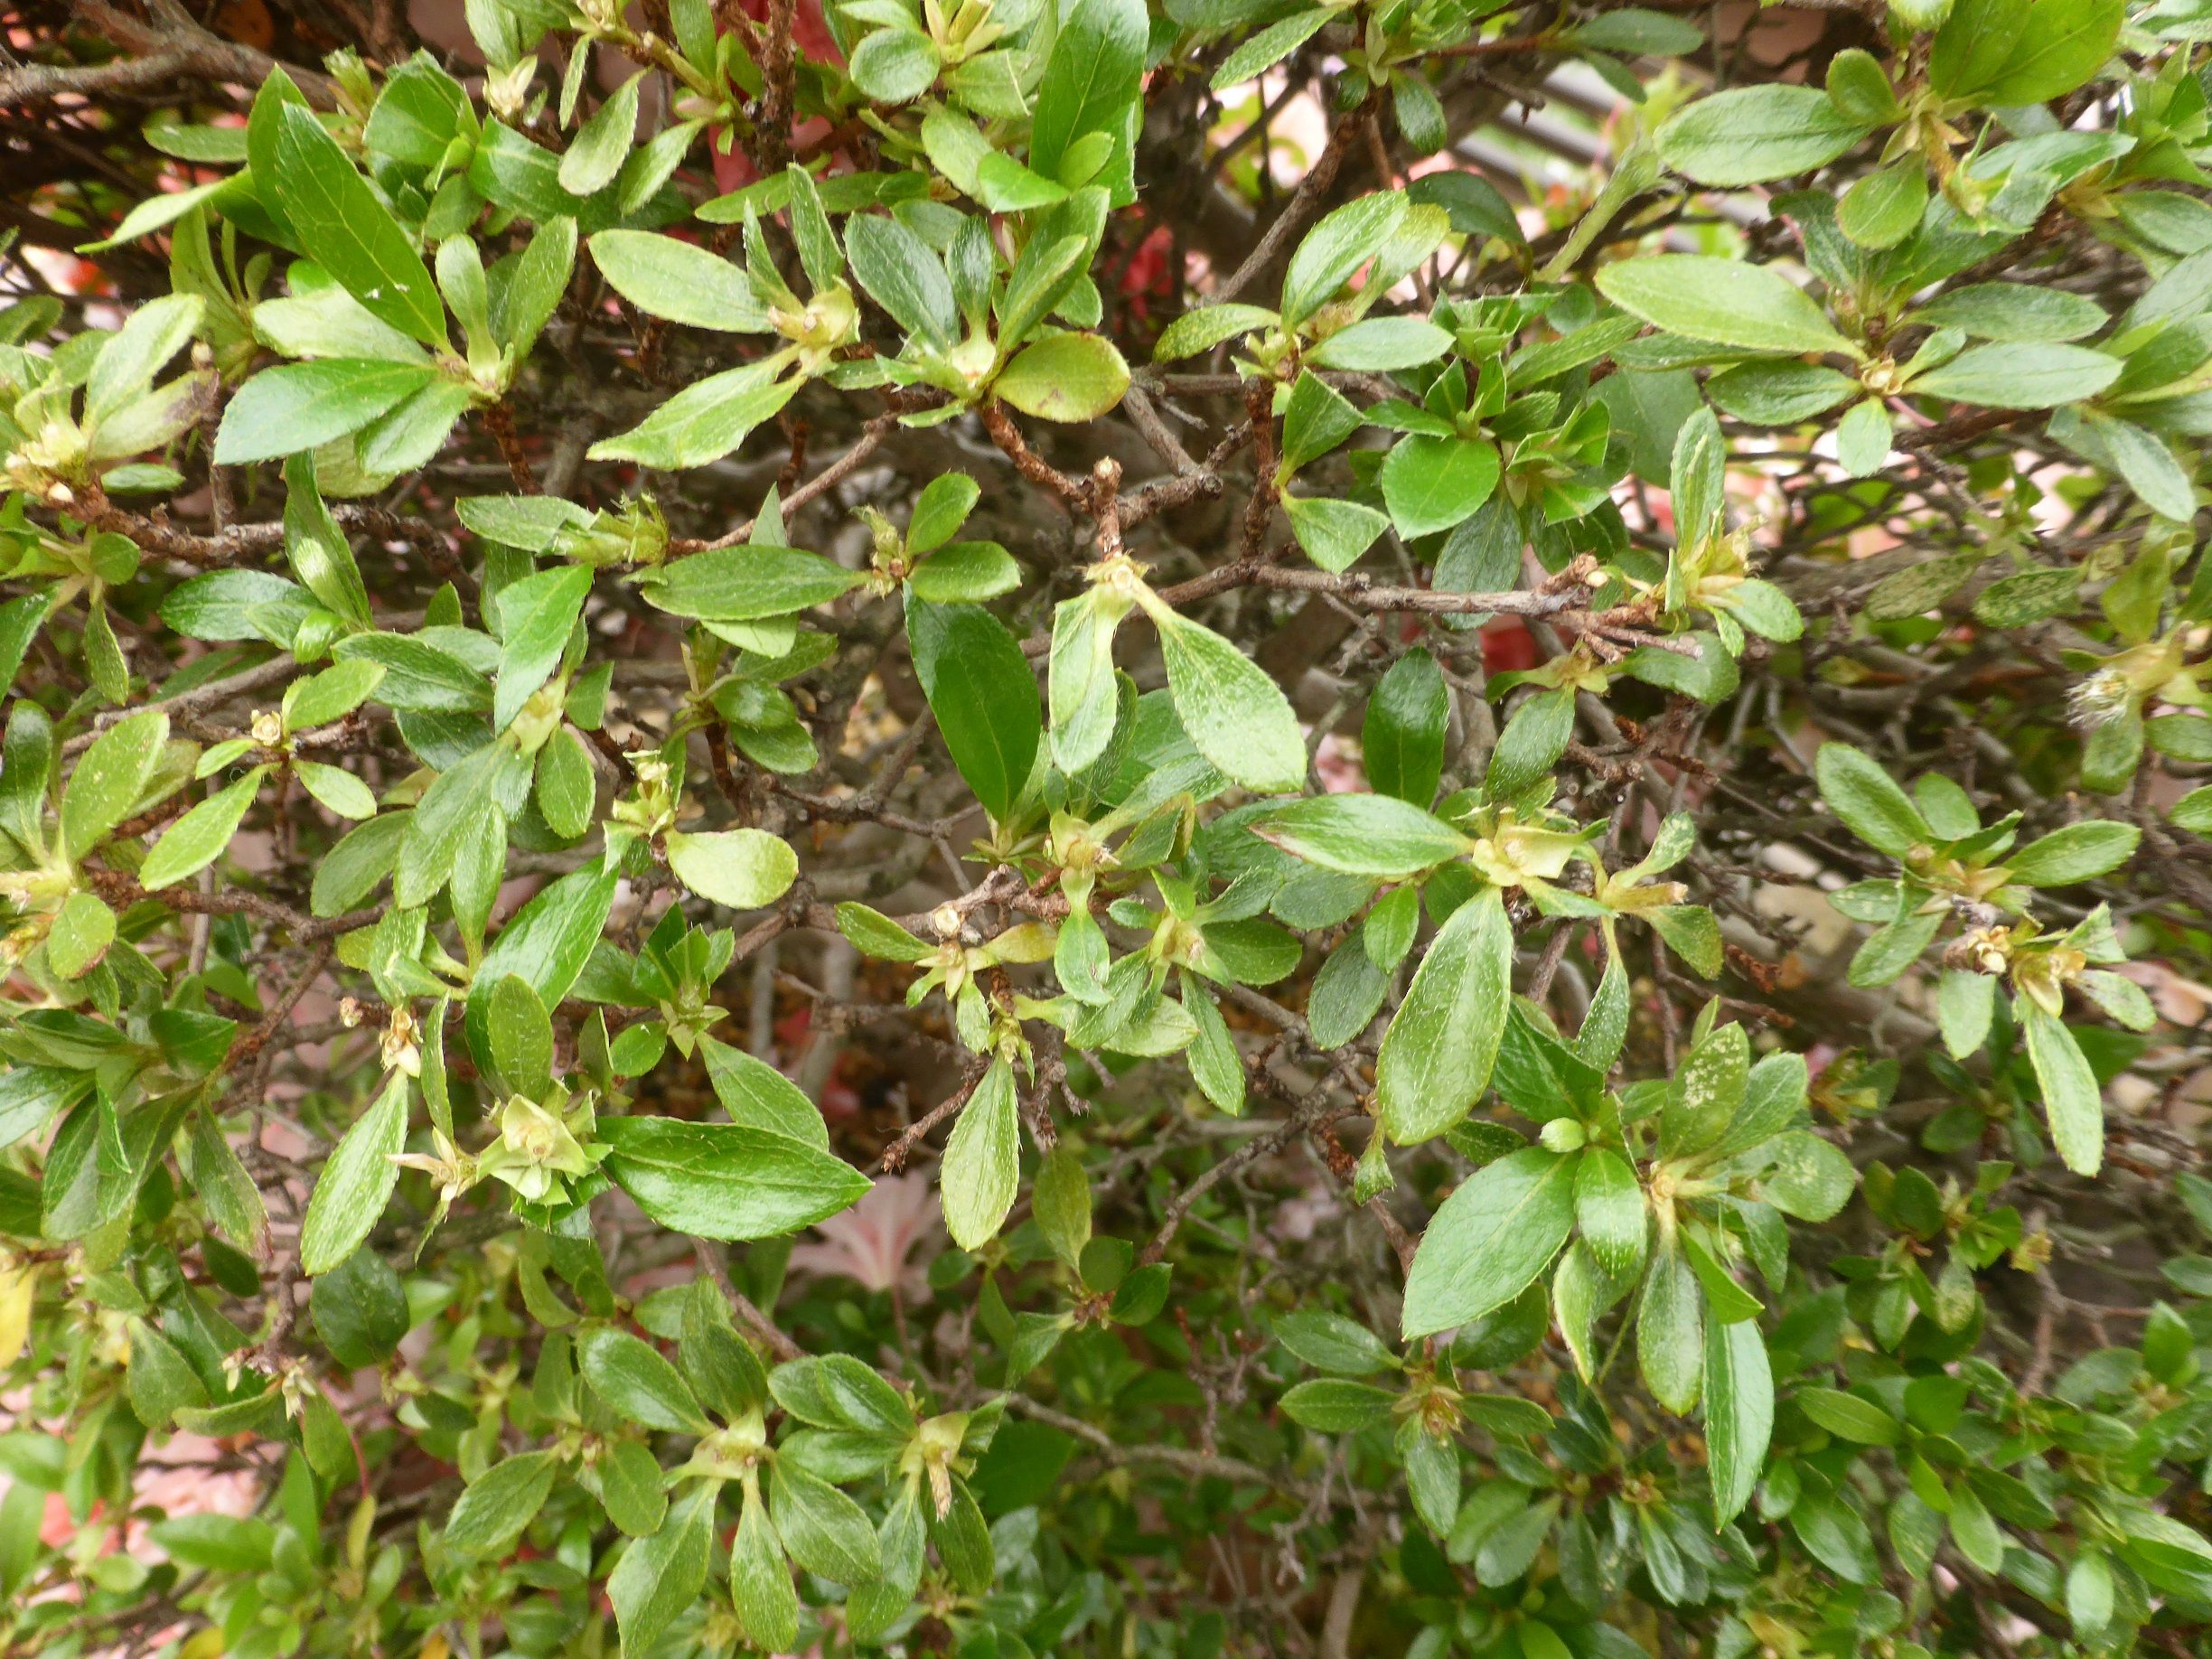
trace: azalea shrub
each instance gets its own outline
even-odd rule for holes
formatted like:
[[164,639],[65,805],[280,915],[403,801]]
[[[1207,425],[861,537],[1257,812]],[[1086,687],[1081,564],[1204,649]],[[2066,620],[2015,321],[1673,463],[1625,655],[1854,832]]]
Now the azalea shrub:
[[12,1654],[618,1655],[1903,1659],[2212,1652],[2212,562],[2197,543],[2212,394],[2212,20],[2189,0],[1879,0],[1767,9],[1383,0],[481,0],[411,5],[90,2],[8,9],[0,126],[14,199],[0,247],[0,1615]]

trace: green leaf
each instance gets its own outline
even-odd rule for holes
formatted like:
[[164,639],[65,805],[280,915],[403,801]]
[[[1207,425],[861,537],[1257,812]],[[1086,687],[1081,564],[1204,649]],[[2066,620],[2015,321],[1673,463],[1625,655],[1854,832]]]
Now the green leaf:
[[2022,409],[2044,408],[2094,397],[2116,380],[2123,366],[2119,358],[2089,348],[2062,343],[2000,343],[1972,347],[1942,366],[1913,379],[1910,391],[1990,408]]
[[797,874],[797,857],[786,840],[762,830],[744,829],[717,832],[688,833],[671,830],[663,836],[670,868],[695,893],[735,910],[754,910],[772,904],[789,889]]
[[1232,303],[1202,307],[1183,314],[1163,330],[1153,354],[1156,362],[1174,361],[1207,351],[1233,339],[1276,322],[1278,314],[1260,306]]
[[143,1320],[132,1319],[128,1327],[129,1363],[125,1376],[127,1396],[132,1412],[147,1429],[161,1431],[170,1429],[179,1408],[204,1407],[210,1402],[206,1388],[177,1346]]
[[86,417],[95,425],[117,414],[144,395],[160,369],[190,341],[202,316],[205,304],[197,295],[172,294],[150,301],[132,312],[121,329],[108,338],[92,361],[84,392]]
[[274,173],[256,173],[257,181],[268,183],[300,243],[370,314],[426,344],[443,349],[448,342],[445,309],[429,273],[408,238],[321,123],[305,108],[286,103],[278,113]]
[[1439,436],[1413,435],[1402,438],[1392,447],[1381,470],[1381,485],[1390,515],[1401,536],[1413,538],[1452,529],[1472,516],[1493,494],[1501,473],[1501,461],[1495,446],[1484,440]]
[[1916,153],[1855,181],[1840,202],[1836,224],[1851,240],[1864,248],[1881,250],[1898,246],[1918,227],[1928,201],[1927,172],[1924,158]]
[[1973,1488],[1963,1480],[1950,1489],[1951,1505],[1947,1519],[1952,1538],[1967,1560],[1984,1572],[1993,1574],[2002,1566],[2007,1549],[2003,1532]]
[[1768,1169],[1760,1180],[1760,1195],[1779,1212],[1793,1218],[1817,1223],[1830,1220],[1842,1209],[1857,1185],[1857,1170],[1846,1153],[1807,1129],[1783,1134],[1770,1143]]
[[1991,282],[1965,286],[1941,293],[1913,314],[1913,320],[1932,327],[1955,327],[1981,339],[2016,343],[2070,342],[2099,332],[2109,319],[2102,307],[2085,295],[2029,283]]
[[265,1521],[210,1513],[179,1514],[148,1526],[148,1534],[173,1561],[186,1566],[222,1572],[254,1573],[267,1570],[271,1562],[275,1530]]
[[2093,1638],[2111,1622],[2114,1608],[2114,1581],[2109,1558],[2098,1549],[2081,1547],[2067,1571],[2064,1591],[2067,1609],[2077,1637]]
[[2082,1176],[2095,1176],[2101,1166],[2104,1143],[2103,1098],[2096,1078],[2070,1028],[2029,998],[2023,997],[2015,999],[2029,1057],[2043,1098],[2052,1140],[2066,1167]]
[[1793,1395],[1794,1403],[1817,1426],[1851,1443],[1886,1447],[1898,1445],[1902,1436],[1899,1424],[1888,1410],[1856,1395],[1824,1387],[1801,1387]]
[[1345,874],[1402,881],[1424,873],[1445,860],[1464,856],[1474,847],[1470,838],[1412,803],[1383,794],[1333,793],[1303,798],[1275,809],[1251,822],[1251,832],[1307,862]]
[[1511,799],[1549,773],[1565,750],[1573,730],[1576,694],[1570,686],[1538,691],[1520,703],[1498,737],[1486,773],[1485,791],[1493,800]]
[[375,689],[378,700],[397,710],[419,713],[485,713],[493,706],[492,682],[468,664],[427,642],[408,634],[374,633],[351,635],[334,643],[332,654],[340,661],[363,660],[379,664],[386,671]]
[[856,86],[868,98],[879,103],[900,104],[911,101],[928,90],[940,73],[940,61],[929,36],[909,28],[893,27],[875,31],[863,39],[853,53],[849,72]]
[[394,896],[404,908],[423,904],[443,888],[452,876],[464,837],[477,831],[487,811],[498,809],[502,783],[511,765],[525,765],[510,751],[493,744],[473,752],[440,773],[415,806],[394,873]]
[[348,540],[331,516],[320,495],[313,457],[303,453],[287,459],[285,469],[286,488],[285,530],[286,557],[297,576],[324,606],[364,630],[372,625],[367,593]]
[[1696,255],[1656,255],[1619,261],[1599,268],[1596,284],[1606,297],[1634,315],[1668,332],[1748,350],[1791,356],[1804,352],[1835,352],[1861,361],[1865,353],[1837,332],[1819,305],[1775,270],[1731,259]]
[[1255,661],[1220,635],[1154,600],[1145,607],[1158,630],[1170,692],[1177,716],[1198,752],[1224,775],[1257,792],[1289,792],[1303,788],[1308,757],[1297,717],[1280,688]]
[[1304,44],[1337,14],[1326,6],[1297,11],[1254,33],[1237,46],[1214,72],[1209,84],[1218,92],[1254,79]]
[[955,472],[939,475],[923,487],[914,506],[906,536],[908,551],[916,556],[930,555],[952,539],[962,526],[979,501],[982,491],[973,477],[965,473]]
[[47,963],[55,974],[64,981],[79,979],[102,960],[116,937],[117,918],[112,909],[95,894],[81,889],[70,895],[54,915],[46,941]]
[[504,1556],[550,1495],[561,1465],[557,1454],[547,1449],[504,1457],[492,1463],[458,1498],[448,1515],[443,1538],[446,1547],[463,1559]]
[[1485,1167],[1451,1194],[1431,1220],[1422,1238],[1406,1284],[1402,1334],[1410,1339],[1466,1324],[1516,1298],[1544,1271],[1563,1245],[1573,1224],[1576,1159],[1528,1147]]
[[1222,1013],[1195,975],[1187,969],[1178,969],[1179,1001],[1195,1026],[1195,1034],[1185,1053],[1194,1080],[1209,1101],[1230,1116],[1241,1116],[1244,1106],[1245,1078],[1243,1063]]
[[1439,1134],[1464,1118],[1487,1084],[1502,1039],[1510,1000],[1513,935],[1499,892],[1487,888],[1454,910],[1434,938],[1383,1039],[1376,1070],[1379,1120],[1394,1142],[1407,1146]]
[[334,1359],[350,1370],[374,1366],[391,1357],[411,1323],[404,1288],[395,1270],[376,1252],[365,1248],[355,1251],[342,1265],[314,1282],[310,1305],[315,1330]]
[[577,1345],[581,1372],[595,1394],[617,1413],[642,1427],[697,1434],[708,1432],[711,1427],[677,1369],[655,1349],[633,1336],[611,1326],[597,1326],[584,1333]]
[[350,1129],[321,1171],[311,1195],[300,1235],[300,1268],[312,1278],[336,1269],[358,1249],[380,1218],[397,1183],[399,1168],[392,1160],[403,1148],[408,1109],[409,1082],[405,1073],[395,1071],[374,1102]]
[[1356,407],[1311,371],[1302,371],[1294,385],[1284,409],[1278,479],[1283,479],[1336,447],[1363,426],[1364,417]]
[[1322,1433],[1352,1433],[1387,1422],[1398,1396],[1390,1391],[1366,1383],[1336,1378],[1308,1380],[1294,1386],[1283,1395],[1280,1403],[1283,1412],[1300,1426]]
[[997,1234],[1012,1205],[1019,1178],[1018,1111],[1013,1072],[1007,1060],[994,1060],[961,1111],[946,1147],[939,1175],[942,1202],[949,1232],[960,1248],[973,1251]]
[[1727,1524],[1743,1509],[1758,1480],[1767,1455],[1773,1424],[1774,1395],[1771,1370],[1765,1341],[1755,1319],[1729,1324],[1709,1323],[1705,1336],[1705,1425],[1709,1468],[1717,1528]]
[[1324,216],[1304,238],[1289,261],[1283,284],[1281,321],[1285,327],[1295,327],[1329,300],[1365,265],[1381,252],[1405,219],[1410,203],[1403,192],[1377,192],[1358,197]]
[[1336,333],[1306,355],[1305,361],[1323,369],[1373,372],[1395,372],[1435,361],[1451,349],[1452,336],[1436,324],[1417,317],[1396,316],[1364,319]]
[[634,143],[639,111],[641,72],[632,76],[599,106],[575,135],[560,162],[558,175],[561,187],[577,197],[589,197],[614,182]]
[[846,246],[856,278],[904,331],[939,347],[949,345],[959,327],[959,318],[951,285],[942,261],[914,233],[894,218],[872,215],[856,215],[847,222]]
[[550,1082],[555,1046],[550,1017],[546,1007],[525,979],[511,973],[491,984],[488,995],[488,1042],[493,1062],[501,1078],[512,1091],[535,1096],[543,1092]]
[[[617,886],[615,875],[592,867],[574,871],[544,887],[504,924],[477,968],[473,986],[486,994],[510,975],[522,979],[547,1008],[557,1007],[573,986],[605,926]],[[489,996],[472,991],[467,1008],[467,1038],[473,1054],[489,1060]]]
[[1681,57],[1698,52],[1704,44],[1704,32],[1684,19],[1645,8],[1631,6],[1605,12],[1572,27],[1573,44],[1631,56]]
[[848,1587],[867,1583],[881,1575],[882,1560],[875,1531],[855,1501],[785,1455],[777,1457],[771,1467],[769,1495],[772,1518],[784,1548],[801,1568]]
[[1617,1281],[1632,1279],[1641,1269],[1647,1250],[1649,1222],[1645,1195],[1632,1167],[1617,1152],[1600,1147],[1584,1151],[1575,1181],[1575,1221],[1580,1237],[1607,1275]]
[[740,1522],[731,1547],[731,1588],[739,1624],[753,1645],[773,1653],[785,1653],[796,1648],[799,1603],[780,1542],[755,1483],[745,1486]]
[[979,603],[1015,591],[1021,586],[1020,568],[1002,547],[994,542],[958,542],[942,548],[915,567],[907,579],[910,596],[926,603],[950,605]]
[[239,822],[255,798],[269,768],[258,765],[229,786],[198,803],[171,826],[153,849],[140,873],[140,883],[149,891],[160,890],[198,872],[220,856],[236,836]]
[[1067,11],[1053,43],[1036,94],[1031,127],[1029,166],[1041,176],[1057,177],[1069,147],[1088,133],[1116,133],[1127,108],[1138,96],[1151,26],[1142,0],[1080,0]]
[[[191,1131],[188,1176],[218,1229],[238,1248],[258,1257],[265,1255],[268,1246],[268,1223],[266,1206],[256,1184],[211,1114],[197,1114]],[[6,1128],[0,1126],[0,1141],[8,1139]],[[0,1109],[0,1122],[8,1115]]]
[[557,731],[539,755],[534,779],[534,795],[549,828],[561,839],[580,837],[590,825],[596,797],[596,779],[585,739],[565,726]]
[[2125,11],[2120,0],[1959,0],[1936,38],[1927,66],[1931,86],[1946,98],[1997,106],[2041,104],[2081,86],[2103,68],[2117,40]]
[[669,399],[635,428],[591,445],[586,457],[596,460],[632,460],[649,466],[680,469],[704,465],[735,450],[755,427],[776,416],[804,382],[801,377],[777,380],[782,365],[773,357],[698,380]]
[[[102,252],[131,243],[171,225],[210,201],[229,182],[220,180],[181,191],[156,194],[136,204],[107,237],[77,245],[76,252],[86,255]],[[204,129],[231,131],[236,129]]]
[[858,903],[848,902],[837,906],[836,916],[839,931],[866,955],[881,959],[909,962],[918,961],[930,953],[932,947],[882,914]]
[[[2196,494],[2191,473],[2176,460],[2169,442],[2136,425],[2090,411],[2089,428],[2109,467],[2119,473],[2141,500],[2160,516],[2181,525],[2192,521],[2196,510]],[[2152,596],[2152,605],[2164,596],[2162,592]]]
[[277,365],[257,373],[229,400],[216,436],[215,459],[220,464],[238,465],[303,453],[359,430],[436,380],[437,370],[426,366],[344,359],[328,359],[312,362]]
[[1102,336],[1086,333],[1054,333],[1037,338],[1022,349],[991,383],[991,390],[999,399],[1029,415],[1059,422],[1082,422],[1093,419],[1117,406],[1129,385],[1129,370],[1118,350]]
[[828,1129],[820,1111],[800,1089],[773,1066],[704,1035],[698,1042],[717,1095],[733,1121],[798,1139],[827,1151],[829,1146]]
[[1318,1309],[1303,1309],[1282,1316],[1275,1321],[1274,1333],[1278,1341],[1306,1364],[1342,1376],[1361,1376],[1397,1367],[1400,1362],[1382,1339],[1364,1326],[1343,1316]]
[[669,562],[644,590],[649,603],[671,614],[711,621],[755,621],[792,614],[837,598],[858,585],[862,576],[810,551],[775,546],[742,546],[708,550]]
[[64,858],[75,864],[130,814],[146,788],[169,736],[168,715],[147,709],[127,717],[101,734],[80,759],[66,785],[60,811],[61,851]]
[[[1833,161],[1864,138],[1872,128],[1845,114],[1822,89],[1800,86],[1767,84],[1726,90],[1701,99],[1676,113],[1658,130],[1659,155],[1668,167],[1702,184],[1726,187],[1741,186],[1809,172]],[[1697,339],[1719,337],[1687,330]]]
[[1936,839],[1907,793],[1870,757],[1846,744],[1824,744],[1816,756],[1816,778],[1822,797],[1851,832],[1876,849],[1901,858],[1915,846],[1928,844]]
[[598,1120],[599,1138],[611,1149],[603,1168],[653,1220],[680,1233],[724,1241],[781,1237],[848,1208],[870,1188],[868,1179],[826,1150],[790,1136],[743,1124],[710,1124],[647,1117],[613,1117]]
[[971,605],[940,605],[911,599],[907,607],[907,630],[914,669],[960,775],[995,821],[1006,820],[1030,776],[1042,733],[1042,714],[1035,676],[1017,642],[991,614]]
[[2034,841],[2006,858],[2003,864],[2012,880],[2029,886],[2048,887],[2069,886],[2106,875],[2124,865],[2133,856],[2142,836],[2136,826],[2106,820],[2085,820],[2062,828]]
[[1371,788],[1422,807],[1433,801],[1441,772],[1449,718],[1449,698],[1442,672],[1426,649],[1417,649],[1403,655],[1380,678],[1369,700],[1362,733],[1362,755]]
[[701,1482],[673,1506],[657,1533],[629,1544],[606,1582],[625,1655],[647,1654],[674,1621],[695,1606],[707,1579],[713,1542],[717,1482]]
[[307,732],[338,722],[359,708],[380,685],[386,672],[380,665],[370,661],[343,661],[287,686],[280,708],[282,722],[287,733]]
[[1712,1148],[1728,1128],[1744,1100],[1748,1066],[1748,1036],[1742,1024],[1732,1023],[1717,1027],[1690,1051],[1675,1077],[1670,1081],[1661,1120],[1661,1152],[1669,1158],[1692,1157]]
[[1078,1268],[1084,1247],[1090,1242],[1092,1227],[1092,1201],[1088,1179],[1080,1157],[1063,1144],[1041,1163],[1033,1190],[1033,1215],[1054,1254],[1070,1268]]
[[1673,1238],[1663,1233],[1662,1244],[1645,1278],[1636,1324],[1639,1364],[1645,1382],[1662,1407],[1683,1416],[1695,1407],[1701,1392],[1704,1362],[1703,1296],[1695,1274]]
[[735,333],[767,333],[769,319],[741,267],[694,244],[659,233],[614,230],[601,232],[588,240],[592,258],[613,288],[647,314],[689,326]]
[[1322,497],[1285,495],[1280,501],[1298,542],[1317,567],[1336,574],[1347,568],[1364,556],[1391,522],[1387,515],[1361,503]]

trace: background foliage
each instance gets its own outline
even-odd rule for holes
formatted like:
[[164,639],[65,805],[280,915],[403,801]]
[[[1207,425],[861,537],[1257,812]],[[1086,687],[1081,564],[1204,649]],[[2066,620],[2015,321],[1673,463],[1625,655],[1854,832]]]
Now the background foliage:
[[0,1359],[9,1366],[0,1560],[14,1652],[1499,1655],[2198,1654],[2212,1617],[2212,1190],[2203,1152],[2212,570],[2194,541],[2212,402],[2211,23],[2191,0],[1849,0],[1757,12],[1401,0],[655,0],[87,4],[10,10],[0,128],[11,192],[0,323]]

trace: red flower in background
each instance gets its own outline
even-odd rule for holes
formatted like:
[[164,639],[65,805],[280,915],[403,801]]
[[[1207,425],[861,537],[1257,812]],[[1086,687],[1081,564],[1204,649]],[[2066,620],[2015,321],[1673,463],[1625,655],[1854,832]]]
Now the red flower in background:
[[1520,617],[1501,617],[1484,626],[1480,635],[1486,670],[1492,673],[1528,670],[1536,667],[1542,659],[1536,642]]

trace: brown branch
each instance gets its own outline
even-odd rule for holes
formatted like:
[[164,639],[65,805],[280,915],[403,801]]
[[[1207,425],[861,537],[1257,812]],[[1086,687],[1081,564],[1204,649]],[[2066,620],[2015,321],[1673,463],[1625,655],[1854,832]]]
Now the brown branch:
[[1092,486],[1085,481],[1056,470],[1031,449],[1004,407],[993,398],[979,405],[977,412],[988,434],[1025,479],[1056,496],[1073,511],[1089,511]]
[[736,1314],[769,1348],[777,1361],[786,1363],[805,1357],[803,1348],[776,1326],[768,1315],[738,1289],[730,1274],[722,1247],[712,1241],[698,1237],[692,1240],[698,1259]]
[[1285,207],[1236,270],[1210,295],[1209,303],[1219,304],[1234,298],[1263,272],[1303,227],[1333,184],[1353,144],[1358,140],[1373,102],[1372,97],[1338,119],[1325,147]]
[[[176,71],[255,89],[282,67],[312,103],[325,108],[336,107],[335,84],[321,72],[278,61],[264,52],[211,33],[201,26],[177,0],[149,0],[150,20],[140,20],[105,0],[76,0],[75,17],[122,50],[143,58],[174,58]],[[0,95],[0,106],[17,100]]]

